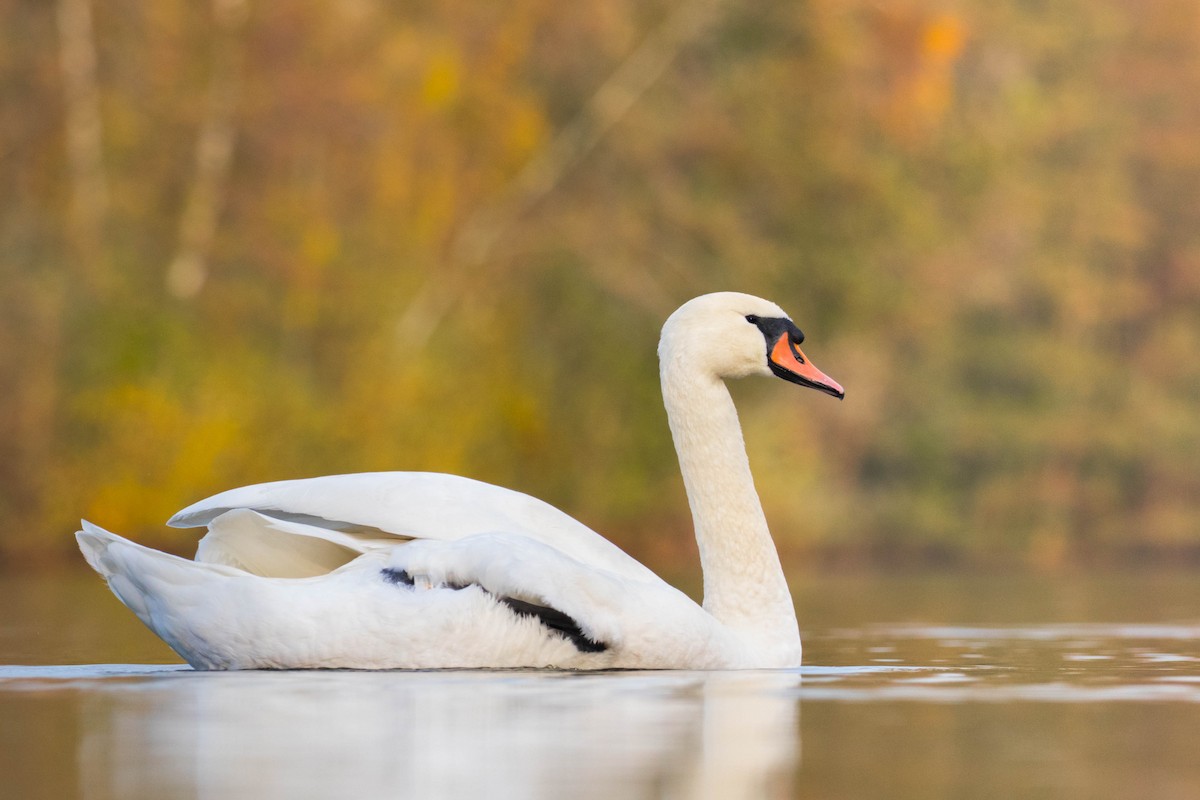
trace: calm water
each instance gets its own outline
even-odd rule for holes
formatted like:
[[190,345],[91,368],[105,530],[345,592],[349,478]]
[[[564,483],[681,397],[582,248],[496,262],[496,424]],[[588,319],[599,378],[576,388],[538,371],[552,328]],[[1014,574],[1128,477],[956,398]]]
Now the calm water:
[[0,797],[27,798],[760,798],[1200,798],[1200,574],[1173,573],[1082,577],[915,576],[793,579],[805,634],[806,666],[798,671],[733,673],[631,672],[588,674],[531,671],[198,673],[185,668],[88,575],[0,578]]

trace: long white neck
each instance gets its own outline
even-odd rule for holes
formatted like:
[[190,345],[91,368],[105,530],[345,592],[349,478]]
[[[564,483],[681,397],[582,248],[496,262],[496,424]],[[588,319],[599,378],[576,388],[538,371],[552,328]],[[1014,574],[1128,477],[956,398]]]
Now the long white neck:
[[761,646],[787,652],[793,645],[798,659],[800,643],[794,607],[752,478],[738,416],[730,394],[721,379],[689,370],[687,360],[666,358],[660,372],[666,409],[693,517],[704,578],[704,608],[723,624]]

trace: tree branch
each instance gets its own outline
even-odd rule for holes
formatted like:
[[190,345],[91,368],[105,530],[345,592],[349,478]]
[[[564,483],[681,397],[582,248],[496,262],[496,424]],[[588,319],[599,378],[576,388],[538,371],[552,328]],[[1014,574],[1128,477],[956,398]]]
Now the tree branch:
[[488,264],[498,243],[514,229],[520,219],[556,189],[568,174],[593,150],[661,76],[684,48],[702,36],[716,15],[720,0],[691,0],[681,5],[619,65],[576,115],[513,179],[494,200],[470,216],[457,232],[442,263],[429,274],[398,319],[397,334],[404,347],[413,353],[423,349],[454,304],[470,292],[478,291],[494,264]]

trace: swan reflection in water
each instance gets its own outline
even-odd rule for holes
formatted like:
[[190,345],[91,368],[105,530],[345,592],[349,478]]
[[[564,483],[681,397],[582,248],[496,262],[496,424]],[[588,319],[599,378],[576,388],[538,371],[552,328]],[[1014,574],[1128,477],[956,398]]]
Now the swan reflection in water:
[[106,680],[85,706],[80,747],[80,795],[91,800],[114,797],[281,798],[328,797],[383,798],[529,798],[569,796],[575,798],[757,798],[790,796],[792,776],[799,765],[798,690],[801,677],[797,671],[576,673],[539,671],[198,673],[173,671],[127,680]]

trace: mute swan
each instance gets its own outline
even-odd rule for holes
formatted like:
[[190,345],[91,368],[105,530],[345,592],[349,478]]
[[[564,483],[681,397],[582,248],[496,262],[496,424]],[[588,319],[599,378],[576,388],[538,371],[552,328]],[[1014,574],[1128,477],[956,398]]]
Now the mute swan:
[[524,494],[453,475],[412,472],[354,474],[267,483],[225,491],[182,510],[167,523],[177,527],[208,526],[192,561],[144,547],[85,522],[76,536],[86,559],[137,617],[196,669],[299,668],[503,668],[507,667],[736,669],[798,667],[802,647],[791,597],[752,479],[737,414],[723,379],[769,374],[842,398],[844,390],[800,353],[803,334],[776,304],[742,293],[715,293],[692,299],[670,315],[663,328],[659,349],[662,392],[695,526],[704,578],[703,608],[605,539],[557,509]]

